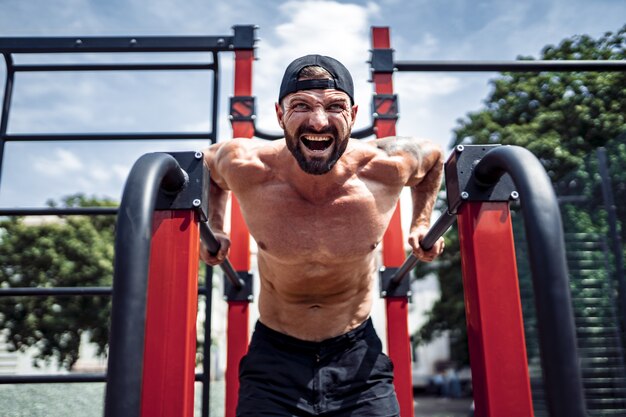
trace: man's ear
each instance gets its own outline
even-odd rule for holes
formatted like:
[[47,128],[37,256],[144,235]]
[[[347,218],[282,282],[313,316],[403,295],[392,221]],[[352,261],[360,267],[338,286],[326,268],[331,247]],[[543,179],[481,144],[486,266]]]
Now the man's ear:
[[351,127],[354,125],[356,117],[358,110],[358,104],[357,106],[356,104],[352,106],[351,109],[352,122]]
[[281,128],[284,129],[283,115],[284,113],[283,107],[278,103],[275,103],[275,109],[278,123]]

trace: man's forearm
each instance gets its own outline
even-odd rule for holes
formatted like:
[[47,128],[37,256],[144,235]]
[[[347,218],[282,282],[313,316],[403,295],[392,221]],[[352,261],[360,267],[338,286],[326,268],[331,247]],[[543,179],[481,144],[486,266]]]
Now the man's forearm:
[[228,191],[224,190],[212,180],[210,181],[209,196],[209,208],[208,219],[209,225],[214,232],[224,232],[224,221],[226,208],[228,197]]
[[417,227],[422,225],[428,227],[430,224],[430,219],[438,194],[440,188],[443,175],[443,167],[442,154],[438,149],[436,152],[428,153],[424,153],[422,164],[426,170],[424,177],[418,184],[411,187],[413,207],[413,213],[411,225],[412,230]]

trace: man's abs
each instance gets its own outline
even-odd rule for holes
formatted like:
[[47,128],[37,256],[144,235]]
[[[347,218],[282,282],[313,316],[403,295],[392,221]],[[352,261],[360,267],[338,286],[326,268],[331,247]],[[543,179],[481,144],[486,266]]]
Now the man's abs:
[[324,274],[316,274],[319,270],[306,265],[300,267],[293,265],[280,267],[269,262],[260,254],[259,265],[261,277],[261,286],[259,300],[260,321],[272,329],[302,340],[320,341],[343,334],[355,328],[368,318],[371,310],[373,265],[369,260],[355,264],[328,266],[323,270]]

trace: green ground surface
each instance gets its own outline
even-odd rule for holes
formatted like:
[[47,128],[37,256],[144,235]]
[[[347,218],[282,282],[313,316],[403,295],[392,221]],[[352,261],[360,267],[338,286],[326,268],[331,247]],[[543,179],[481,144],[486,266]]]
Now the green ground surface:
[[[38,384],[0,385],[0,417],[6,417],[103,417],[104,383],[84,383],[82,384]],[[210,416],[224,416],[223,405],[223,382],[213,382],[211,386]],[[195,415],[199,417],[201,410],[201,385],[197,383],[196,388]]]

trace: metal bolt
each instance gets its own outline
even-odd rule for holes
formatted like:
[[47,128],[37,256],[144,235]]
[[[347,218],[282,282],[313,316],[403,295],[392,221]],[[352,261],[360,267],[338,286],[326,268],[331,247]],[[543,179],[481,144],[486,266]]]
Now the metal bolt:
[[138,42],[137,40],[133,38],[133,39],[130,40],[130,45],[135,46]]
[[376,118],[377,116],[378,118],[379,114],[375,112],[371,115]]
[[247,301],[253,301],[254,298],[253,295],[248,295],[247,299],[249,300]]
[[412,291],[408,291],[407,293],[407,297],[411,297],[413,295]]
[[467,200],[469,197],[469,193],[468,193],[464,191],[464,192],[461,193],[461,197],[463,200]]
[[257,116],[256,115],[252,115],[250,116],[252,120],[255,120]]
[[203,155],[203,153],[199,151],[196,151],[194,155],[195,159],[199,159],[198,160],[202,159]]
[[219,46],[223,46],[225,42],[226,41],[222,38],[219,38],[217,41],[217,45]]
[[226,301],[228,301],[228,296],[223,296],[223,300]]
[[81,39],[76,39],[75,44],[75,45],[79,46],[83,44],[81,43],[83,43]]
[[459,151],[459,153],[464,151],[464,146],[462,145],[457,145],[455,149],[458,153]]
[[510,198],[515,200],[519,198],[519,193],[516,191],[512,191],[510,195]]
[[380,295],[382,296],[380,297],[386,297],[387,295],[387,291],[383,291],[385,290],[381,291]]
[[200,207],[201,204],[201,200],[199,199],[195,199],[192,201],[192,205],[195,207]]

